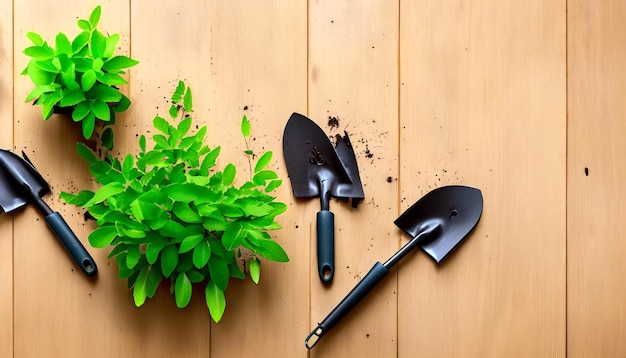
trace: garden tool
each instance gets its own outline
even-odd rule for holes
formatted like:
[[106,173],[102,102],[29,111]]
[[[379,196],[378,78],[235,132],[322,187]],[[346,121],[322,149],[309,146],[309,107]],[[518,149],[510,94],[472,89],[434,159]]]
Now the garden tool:
[[472,230],[478,222],[482,213],[483,199],[480,190],[465,186],[443,186],[428,193],[408,209],[398,218],[394,222],[402,231],[413,238],[383,264],[377,261],[368,273],[336,307],[305,339],[305,346],[310,349],[353,308],[383,279],[392,267],[396,264],[409,252],[418,246],[439,264]]
[[348,200],[352,199],[352,206],[356,208],[359,201],[364,199],[364,193],[357,167],[356,158],[347,133],[343,137],[338,134],[335,148],[329,138],[319,126],[307,117],[297,113],[293,113],[286,124],[283,137],[283,148],[285,160],[294,196],[300,198],[320,197],[321,209],[317,214],[317,250],[318,270],[320,278],[325,284],[331,282],[334,274],[334,215],[329,208],[330,197]]
[[10,213],[19,209],[32,202],[38,210],[45,218],[47,224],[81,270],[88,275],[94,275],[97,271],[97,267],[93,259],[78,239],[61,215],[50,208],[42,198],[46,194],[50,192],[49,185],[35,168],[26,155],[22,152],[23,158],[8,150],[0,149],[0,208],[6,213]]

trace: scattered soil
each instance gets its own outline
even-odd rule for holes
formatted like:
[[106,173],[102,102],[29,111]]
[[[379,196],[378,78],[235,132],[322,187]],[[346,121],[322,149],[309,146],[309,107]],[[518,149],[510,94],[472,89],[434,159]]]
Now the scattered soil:
[[335,129],[339,127],[339,119],[338,117],[330,116],[328,118],[328,125],[331,129]]

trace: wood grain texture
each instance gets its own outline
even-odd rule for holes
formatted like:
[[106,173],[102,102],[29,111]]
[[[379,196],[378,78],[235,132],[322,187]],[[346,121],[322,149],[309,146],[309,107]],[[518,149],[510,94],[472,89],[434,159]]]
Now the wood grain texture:
[[463,184],[481,188],[484,198],[484,212],[478,227],[453,255],[438,267],[421,253],[404,262],[399,271],[398,335],[400,356],[408,357],[417,352],[425,357],[494,357],[563,356],[565,347],[565,139],[565,10],[563,2],[465,1],[433,1],[403,2],[400,10],[401,136],[400,144],[402,207],[406,208],[422,195],[434,188],[449,184]]
[[568,357],[618,357],[626,355],[626,342],[622,339],[626,320],[626,281],[623,277],[626,273],[626,247],[623,241],[626,225],[621,215],[626,208],[626,188],[623,181],[626,176],[626,164],[624,160],[626,124],[626,103],[624,99],[626,75],[626,46],[622,35],[626,29],[624,19],[626,4],[619,1],[594,2],[577,0],[568,2],[568,206],[568,307]]
[[[12,1],[1,0],[0,5],[0,149],[13,149],[13,23],[13,5]],[[10,357],[13,353],[13,224],[12,216],[0,213],[0,357]]]
[[[0,215],[0,357],[140,357],[394,357],[625,357],[626,293],[622,214],[624,207],[626,108],[622,99],[626,80],[625,5],[618,0],[454,1],[244,1],[82,1],[0,0],[0,147],[26,152],[53,187],[46,201],[63,215],[100,266],[97,278],[89,279],[75,266],[34,208],[28,207],[12,215]],[[220,324],[211,323],[202,287],[195,287],[191,305],[180,311],[166,285],[141,308],[135,308],[131,292],[117,276],[116,262],[107,259],[108,249],[92,249],[86,239],[94,224],[83,219],[83,210],[61,203],[58,193],[96,187],[74,148],[82,133],[69,121],[56,116],[45,123],[39,108],[22,102],[31,88],[30,80],[20,74],[29,59],[21,52],[27,45],[26,31],[36,31],[51,39],[60,31],[76,35],[76,19],[86,17],[98,2],[103,6],[101,30],[122,35],[118,51],[139,60],[122,89],[134,103],[117,121],[115,154],[137,151],[140,134],[149,136],[155,114],[166,115],[170,94],[180,78],[193,88],[195,125],[208,125],[207,143],[223,147],[218,166],[231,162],[247,168],[239,126],[243,114],[251,120],[253,152],[274,151],[271,165],[285,181],[276,196],[290,207],[278,219],[284,228],[271,234],[288,252],[291,261],[281,264],[263,261],[260,285],[234,279],[228,287],[226,312]],[[331,136],[348,131],[355,149],[367,199],[355,209],[338,200],[330,201],[336,224],[336,271],[333,285],[323,286],[317,274],[315,219],[320,200],[296,200],[292,194],[281,149],[283,128],[292,111],[308,115]],[[467,241],[438,267],[422,252],[412,253],[309,353],[303,339],[365,275],[376,261],[385,261],[408,239],[393,224],[393,219],[430,190],[450,183],[480,187],[485,199],[483,217]],[[329,116],[340,120],[337,128],[328,125]]]
[[[311,246],[312,259],[310,269],[311,291],[311,329],[315,327],[367,273],[376,261],[385,260],[398,249],[398,233],[392,222],[397,217],[398,159],[397,145],[398,135],[397,108],[398,2],[385,0],[364,2],[339,1],[335,2],[311,2],[309,20],[309,115],[331,136],[348,131],[355,150],[366,198],[356,209],[333,199],[329,209],[335,213],[335,275],[331,285],[324,286],[317,275],[317,262],[315,256],[315,243]],[[397,355],[396,324],[396,306],[397,298],[396,275],[394,270],[359,306],[322,339],[311,353],[311,357],[350,356],[388,357]],[[340,126],[336,129],[328,125],[329,116],[338,118]],[[319,211],[319,200],[311,200],[306,205]],[[313,221],[315,217],[312,212],[310,217]]]

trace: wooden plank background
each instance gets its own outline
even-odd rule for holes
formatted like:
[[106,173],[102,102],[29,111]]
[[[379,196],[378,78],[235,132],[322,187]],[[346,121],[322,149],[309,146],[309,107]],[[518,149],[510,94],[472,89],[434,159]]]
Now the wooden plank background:
[[[0,218],[0,357],[162,356],[167,357],[394,357],[625,357],[626,305],[624,222],[625,133],[626,47],[622,34],[626,27],[626,5],[619,0],[515,1],[482,0],[271,1],[83,1],[0,0],[0,147],[26,152],[53,187],[46,199],[53,209],[61,212],[99,264],[98,278],[88,279],[72,263],[32,207]],[[180,78],[193,87],[196,124],[209,126],[208,142],[223,147],[221,162],[244,162],[239,124],[244,113],[252,121],[253,151],[273,150],[272,165],[286,181],[277,196],[290,207],[279,219],[283,227],[275,236],[292,259],[286,265],[264,261],[260,285],[241,280],[228,286],[226,315],[218,325],[211,322],[202,293],[196,292],[188,308],[179,310],[166,288],[138,309],[125,282],[118,280],[116,262],[107,260],[108,251],[89,248],[86,238],[93,227],[76,207],[64,205],[57,194],[95,185],[73,147],[81,132],[62,117],[41,121],[40,108],[22,102],[32,85],[20,73],[29,59],[21,52],[27,45],[26,32],[35,31],[52,40],[58,31],[76,34],[75,19],[85,18],[98,2],[103,6],[101,29],[121,35],[119,52],[140,60],[123,89],[134,103],[116,125],[116,151],[137,151],[137,137],[150,131],[152,118],[168,109],[165,101]],[[282,155],[282,131],[292,111],[307,114],[331,135],[348,130],[355,148],[367,199],[356,209],[334,199],[330,204],[336,218],[336,273],[332,286],[322,286],[316,273],[314,219],[320,201],[293,199]],[[480,187],[485,199],[484,214],[476,230],[458,251],[439,267],[419,251],[403,260],[369,296],[310,352],[303,345],[304,338],[366,273],[375,262],[387,260],[407,239],[391,222],[426,192],[449,183]],[[328,117],[339,118],[339,128],[329,127]]]

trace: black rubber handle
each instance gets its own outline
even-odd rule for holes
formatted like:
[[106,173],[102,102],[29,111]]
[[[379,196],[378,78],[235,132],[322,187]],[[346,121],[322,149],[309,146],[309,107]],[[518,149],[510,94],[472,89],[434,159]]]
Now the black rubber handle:
[[85,273],[90,276],[96,274],[97,270],[96,263],[76,236],[61,215],[57,212],[53,212],[53,213],[45,217],[45,221],[75,262],[81,269]]
[[[314,330],[309,334],[305,340],[305,346],[309,349],[313,348],[326,333],[331,329],[353,308],[385,277],[388,271],[381,262],[377,262],[368,273],[352,290]],[[313,342],[310,341],[315,338],[317,339]]]
[[317,213],[317,250],[318,270],[320,278],[324,283],[329,283],[332,281],[334,274],[334,214],[327,210],[323,210]]

